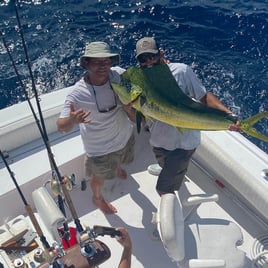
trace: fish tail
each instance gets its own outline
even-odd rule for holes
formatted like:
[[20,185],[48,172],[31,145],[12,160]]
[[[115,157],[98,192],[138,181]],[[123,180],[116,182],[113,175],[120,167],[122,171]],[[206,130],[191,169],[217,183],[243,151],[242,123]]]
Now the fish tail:
[[241,121],[241,130],[245,133],[256,138],[266,142],[268,142],[268,136],[264,135],[256,130],[256,129],[252,127],[259,121],[264,118],[268,117],[268,111],[264,111],[246,119]]

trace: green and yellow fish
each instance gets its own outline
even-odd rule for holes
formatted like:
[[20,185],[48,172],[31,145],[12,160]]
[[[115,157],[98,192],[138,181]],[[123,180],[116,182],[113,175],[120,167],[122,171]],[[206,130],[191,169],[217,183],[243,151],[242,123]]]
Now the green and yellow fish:
[[[220,110],[208,107],[199,102],[195,101],[182,92],[172,74],[169,68],[165,63],[148,68],[131,67],[122,74],[122,80],[120,85],[113,83],[114,90],[123,104],[127,104],[131,103],[135,109],[149,119],[156,119],[176,127],[180,130],[186,129],[205,130],[227,130],[232,123],[236,122],[237,119]],[[263,118],[268,117],[268,112],[264,111],[251,117],[241,121],[240,129],[245,133],[263,141],[268,142],[268,137],[256,131],[252,126]]]

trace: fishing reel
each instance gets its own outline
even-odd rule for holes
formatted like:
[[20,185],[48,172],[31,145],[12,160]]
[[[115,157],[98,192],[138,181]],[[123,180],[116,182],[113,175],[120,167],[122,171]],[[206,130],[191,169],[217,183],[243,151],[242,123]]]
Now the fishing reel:
[[87,260],[90,265],[90,267],[94,267],[99,265],[105,261],[110,258],[111,254],[110,249],[102,242],[96,239],[97,236],[101,236],[108,235],[112,237],[118,237],[121,235],[120,231],[116,230],[115,228],[96,225],[91,229],[87,227],[85,230],[78,234],[77,239],[77,240],[80,245],[81,249],[81,255],[88,259]]
[[70,248],[65,252],[64,256],[55,257],[50,264],[46,263],[38,268],[80,268],[97,267],[104,262],[110,258],[111,254],[110,250],[107,245],[99,240],[95,239],[99,236],[109,235],[111,238],[121,236],[121,232],[114,228],[95,225],[92,229],[88,227],[83,231],[77,234],[77,238],[78,244]]
[[58,176],[53,176],[52,180],[50,181],[50,185],[52,193],[56,196],[61,195],[62,195],[62,185],[60,184],[65,184],[66,189],[69,191],[71,191],[75,185],[75,175],[73,174],[69,176],[65,176],[62,178],[62,182],[61,183],[57,177]]

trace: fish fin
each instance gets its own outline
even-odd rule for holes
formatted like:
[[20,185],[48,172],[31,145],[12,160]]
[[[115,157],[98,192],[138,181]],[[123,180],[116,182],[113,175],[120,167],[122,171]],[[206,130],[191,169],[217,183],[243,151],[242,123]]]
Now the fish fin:
[[177,127],[177,129],[182,135],[185,130],[184,128],[183,128]]
[[268,111],[265,111],[243,120],[242,119],[240,129],[245,133],[251,136],[266,142],[268,142],[268,136],[264,135],[256,130],[256,129],[252,126],[262,119],[268,117]]
[[139,98],[140,100],[140,106],[142,107],[146,102],[146,97],[143,95],[138,96],[141,98]]
[[136,121],[137,133],[139,134],[141,130],[142,120],[143,122],[144,117],[142,113],[138,111],[136,111]]

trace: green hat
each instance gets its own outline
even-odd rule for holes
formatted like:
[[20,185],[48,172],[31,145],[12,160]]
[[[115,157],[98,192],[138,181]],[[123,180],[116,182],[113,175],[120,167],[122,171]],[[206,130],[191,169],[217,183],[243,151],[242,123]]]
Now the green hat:
[[84,54],[80,59],[80,64],[83,68],[84,66],[84,60],[87,58],[111,58],[112,60],[112,64],[119,64],[120,58],[119,54],[117,53],[112,53],[110,48],[108,44],[104,42],[100,42],[99,41],[95,42],[92,42],[86,45]]

